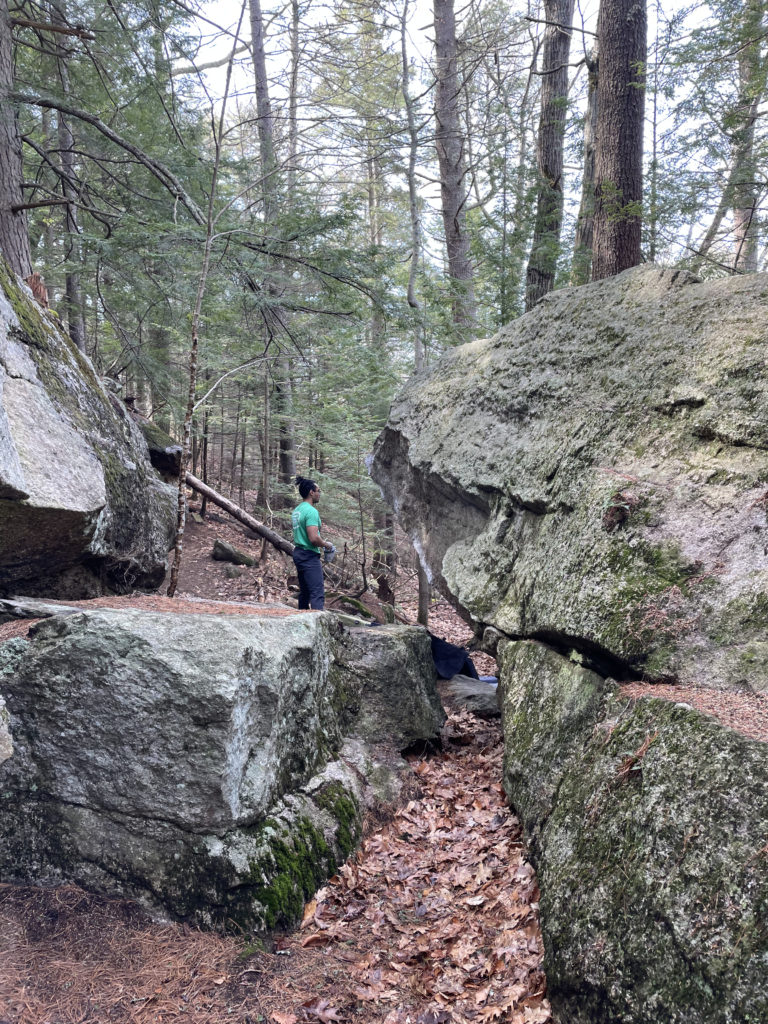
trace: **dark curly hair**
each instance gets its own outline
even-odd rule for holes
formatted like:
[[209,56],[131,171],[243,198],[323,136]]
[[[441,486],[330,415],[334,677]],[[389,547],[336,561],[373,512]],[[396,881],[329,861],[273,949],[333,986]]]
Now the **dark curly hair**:
[[300,496],[304,499],[306,499],[310,492],[318,488],[313,480],[297,475],[296,478],[296,484],[299,490]]

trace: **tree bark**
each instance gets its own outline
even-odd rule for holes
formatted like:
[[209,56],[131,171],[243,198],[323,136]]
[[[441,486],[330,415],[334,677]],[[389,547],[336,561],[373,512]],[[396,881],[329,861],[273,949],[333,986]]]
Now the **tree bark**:
[[7,0],[0,0],[0,249],[14,272],[24,279],[32,273],[31,258],[26,217],[22,211],[13,213],[13,208],[23,204],[22,186],[22,153],[17,111],[10,98],[14,83],[13,46]]
[[542,56],[541,109],[537,147],[537,159],[539,175],[539,187],[533,239],[526,276],[526,310],[531,309],[545,294],[553,289],[559,254],[563,209],[563,157],[568,95],[568,68],[574,0],[544,0],[545,29]]
[[299,40],[300,18],[299,0],[291,0],[291,21],[289,33],[291,61],[289,96],[289,157],[287,173],[287,188],[289,197],[293,195],[296,183],[298,156],[298,91],[300,60],[300,49]]
[[416,292],[416,282],[421,252],[421,228],[416,171],[419,147],[419,138],[414,101],[410,93],[409,83],[410,73],[407,48],[407,27],[409,0],[404,0],[403,12],[400,20],[401,34],[402,93],[406,112],[409,146],[409,154],[407,174],[411,238],[411,251],[407,292],[408,305],[414,312],[414,368],[417,373],[423,368],[425,360],[425,348],[422,335],[423,327],[420,314],[420,307]]
[[764,33],[763,0],[751,0],[747,3],[745,33],[750,41],[740,49],[738,57],[739,89],[737,114],[738,122],[734,138],[735,148],[740,154],[733,195],[734,247],[733,269],[738,273],[752,273],[757,271],[757,210],[759,199],[757,180],[757,162],[755,158],[755,126],[757,109],[765,98],[767,60],[761,52],[761,43]]
[[274,401],[275,405],[275,413],[279,421],[279,445],[278,482],[284,490],[279,499],[286,507],[292,505],[291,490],[294,485],[296,473],[295,446],[295,423],[294,418],[292,369],[291,360],[286,356],[281,356],[277,365],[278,379],[275,383]]
[[274,215],[274,201],[277,183],[275,177],[274,122],[269,91],[266,64],[263,21],[260,0],[249,0],[249,5],[257,114],[257,129],[261,164],[262,190],[264,197],[264,218],[266,226],[270,224]]
[[429,610],[431,597],[431,589],[426,572],[417,555],[418,598],[417,623],[426,627],[428,627]]
[[[57,114],[59,149],[62,174],[62,191],[67,202],[64,224],[66,239],[66,258],[70,268],[66,271],[65,288],[68,331],[71,339],[79,350],[85,354],[86,349],[85,326],[80,274],[73,266],[79,267],[81,261],[80,236],[76,204],[77,196],[73,183],[75,179],[75,140],[68,121],[59,110]],[[65,47],[57,45],[57,67],[63,95],[69,99],[71,92],[69,71]],[[52,3],[50,13],[52,24],[65,28],[67,24],[61,10]]]
[[614,275],[641,262],[642,176],[647,16],[644,0],[601,0],[598,22],[598,41],[600,64],[597,90],[598,126],[596,145],[596,169],[594,243],[592,277],[596,280]]
[[434,0],[436,83],[435,115],[436,119],[435,139],[440,173],[442,213],[446,240],[449,278],[453,289],[452,318],[462,340],[469,340],[474,332],[476,323],[473,270],[470,258],[465,209],[468,193],[466,182],[465,142],[459,115],[460,80],[458,61],[454,0]]
[[595,160],[595,141],[598,117],[597,92],[597,80],[599,75],[597,46],[595,45],[587,59],[588,75],[588,88],[587,107],[584,126],[584,157],[581,198],[576,227],[570,284],[575,285],[586,284],[590,278],[592,259],[594,224]]

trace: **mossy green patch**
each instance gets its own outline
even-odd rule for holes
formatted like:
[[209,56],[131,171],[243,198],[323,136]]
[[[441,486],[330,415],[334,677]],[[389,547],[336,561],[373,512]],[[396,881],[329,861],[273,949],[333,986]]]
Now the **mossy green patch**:
[[570,661],[531,643],[510,644],[502,665],[505,737],[505,786],[523,818],[541,886],[541,910],[550,998],[558,1015],[574,1024],[643,1024],[663,1020],[672,1024],[731,1024],[768,1019],[768,927],[768,876],[766,870],[768,803],[764,782],[768,767],[768,746],[737,734],[691,708],[650,697],[633,702],[608,687],[598,701],[589,697],[590,681]]
[[331,782],[315,798],[315,803],[321,808],[328,811],[338,824],[337,831],[337,842],[344,857],[349,857],[356,847],[360,837],[361,827],[361,821],[360,812],[357,804],[340,782]]

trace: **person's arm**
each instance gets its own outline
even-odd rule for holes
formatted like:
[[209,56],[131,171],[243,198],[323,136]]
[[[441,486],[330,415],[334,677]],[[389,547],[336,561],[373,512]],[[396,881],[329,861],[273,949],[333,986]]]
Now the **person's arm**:
[[311,544],[322,547],[327,550],[330,550],[333,546],[331,542],[327,542],[322,539],[318,527],[313,525],[307,525],[306,529],[308,538]]

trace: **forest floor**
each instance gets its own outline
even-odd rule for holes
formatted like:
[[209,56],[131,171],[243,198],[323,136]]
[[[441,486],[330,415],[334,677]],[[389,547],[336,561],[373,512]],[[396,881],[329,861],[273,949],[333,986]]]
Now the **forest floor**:
[[[545,994],[535,875],[524,857],[519,825],[506,803],[501,783],[502,738],[497,724],[480,721],[456,708],[450,710],[441,752],[411,762],[423,793],[366,836],[361,848],[307,907],[302,927],[265,949],[245,936],[222,936],[181,925],[153,923],[135,903],[91,896],[71,885],[48,890],[0,885],[0,1024],[224,1024],[294,1024],[337,1021],[365,1024],[440,1024],[444,1022],[544,1024],[552,1019]],[[252,603],[295,603],[295,595],[288,588],[293,564],[276,553],[235,577],[210,555],[215,536],[257,555],[261,546],[231,523],[219,518],[189,525],[179,591],[199,611],[243,611]],[[698,687],[660,687],[638,682],[621,687],[628,700],[648,693],[688,703],[757,739],[768,740],[768,702],[759,694],[727,694]],[[430,630],[454,643],[467,644],[472,632],[442,599],[430,611]],[[153,595],[87,603],[128,603],[160,610],[180,609],[181,602]],[[400,614],[415,621],[415,581],[401,578],[396,599]],[[0,641],[26,633],[30,621],[0,625]],[[494,660],[472,652],[480,674],[495,674]],[[375,599],[365,594],[361,601],[376,618],[384,611]],[[266,613],[288,614],[284,608],[263,608]]]
[[[301,928],[264,949],[247,936],[223,936],[182,925],[154,923],[135,902],[91,896],[73,885],[46,890],[0,884],[0,1024],[224,1024],[291,1024],[338,1021],[384,1024],[427,1024],[504,1021],[519,1024],[544,1024],[552,1019],[545,996],[535,874],[523,855],[519,823],[508,807],[501,784],[502,737],[497,723],[481,722],[460,709],[452,709],[444,730],[442,750],[412,763],[422,794],[367,834],[361,848],[307,907]],[[84,602],[88,605],[125,604],[162,610],[189,608],[200,611],[246,610],[242,603],[296,602],[287,586],[292,566],[275,553],[237,577],[228,577],[226,564],[210,559],[215,536],[255,555],[261,546],[226,521],[190,523],[176,603],[159,594]],[[466,644],[472,632],[442,599],[431,608],[429,629],[454,643]],[[397,603],[401,614],[415,620],[416,594],[407,577]],[[0,626],[0,641],[27,633],[30,619]],[[472,654],[476,665],[483,674],[494,674],[495,662],[487,656]],[[368,594],[362,600],[374,616],[383,610]],[[285,609],[262,609],[270,614],[286,614]]]

